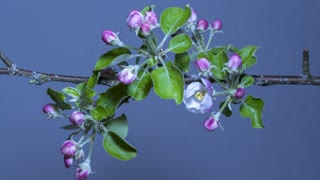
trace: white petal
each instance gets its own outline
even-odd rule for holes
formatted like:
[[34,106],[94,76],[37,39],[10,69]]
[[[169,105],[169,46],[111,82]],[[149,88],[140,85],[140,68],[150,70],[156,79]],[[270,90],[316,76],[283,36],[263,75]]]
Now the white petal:
[[210,111],[210,110],[213,106],[213,104],[211,96],[208,95],[208,93],[206,93],[202,101],[201,100],[200,109],[201,113],[203,113],[203,114],[209,111]]
[[188,98],[194,95],[195,93],[205,87],[200,83],[198,82],[194,82],[190,84],[186,87],[188,88],[184,91],[184,95],[187,99]]

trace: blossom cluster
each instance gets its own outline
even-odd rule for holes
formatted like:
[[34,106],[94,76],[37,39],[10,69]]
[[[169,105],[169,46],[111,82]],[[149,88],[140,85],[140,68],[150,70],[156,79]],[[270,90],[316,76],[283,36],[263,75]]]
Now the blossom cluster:
[[[70,168],[74,162],[75,160],[76,162],[76,170],[75,175],[78,180],[82,180],[87,179],[87,178],[91,172],[90,161],[90,154],[82,163],[78,163],[84,158],[85,155],[82,147],[89,141],[85,142],[81,142],[81,140],[77,142],[71,138],[72,139],[65,140],[62,144],[60,148],[60,152],[62,153],[63,157],[64,164],[66,168]],[[73,111],[69,117],[69,121],[71,124],[71,126],[77,126],[83,128],[83,124],[85,121],[85,114],[79,111]],[[58,110],[53,104],[49,103],[50,104],[46,104],[43,108],[43,113],[47,114],[48,118],[64,117],[66,117],[65,115],[61,114]]]

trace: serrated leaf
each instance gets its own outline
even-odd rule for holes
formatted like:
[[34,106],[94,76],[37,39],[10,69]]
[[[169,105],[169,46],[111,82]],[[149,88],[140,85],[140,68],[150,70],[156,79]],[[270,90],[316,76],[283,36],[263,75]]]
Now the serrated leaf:
[[127,48],[119,47],[120,48],[115,48],[102,55],[96,63],[94,71],[95,70],[102,70],[108,66],[115,58],[123,54],[130,54],[130,52]]
[[105,92],[100,94],[98,99],[97,101],[97,105],[100,105],[106,109],[110,115],[110,116],[113,115],[116,109],[122,101],[123,100],[128,96],[126,93],[126,89],[124,84],[119,84],[110,88]]
[[243,77],[242,78],[240,84],[241,85],[244,87],[248,87],[252,85],[254,82],[254,78],[252,76],[248,75],[247,75]]
[[174,65],[180,69],[181,70],[185,72],[189,72],[190,61],[190,57],[188,53],[186,52],[183,53],[175,54]]
[[56,91],[50,88],[48,88],[47,91],[47,93],[50,97],[55,103],[55,107],[60,108],[62,110],[71,109],[72,107],[71,105],[65,102],[65,100],[66,98],[64,94],[59,92],[60,91]]
[[112,131],[118,135],[122,138],[125,138],[127,136],[128,132],[128,125],[127,118],[123,113],[121,116],[111,120],[104,126],[110,131]]
[[247,97],[240,107],[240,115],[245,118],[249,118],[251,119],[251,123],[254,128],[264,128],[264,126],[262,120],[262,112],[264,105],[264,104],[263,100],[259,98],[255,98],[251,96],[247,96]]
[[[231,108],[230,110],[228,105],[227,105],[222,112],[226,117],[230,117],[232,114]],[[219,107],[221,108],[225,102],[224,100],[223,102],[221,102]]]
[[128,85],[127,84],[126,92],[127,94],[136,100],[143,100],[149,93],[152,87],[152,82],[150,74],[148,71],[140,71],[138,74],[138,78],[132,83]]
[[111,131],[109,131],[106,135],[103,140],[103,146],[106,152],[110,154],[112,156],[118,159],[126,161],[127,160],[129,160],[137,156],[137,150],[131,145],[130,144],[115,133]]
[[174,33],[181,27],[186,23],[189,18],[191,14],[191,10],[187,5],[184,10],[182,8],[176,7],[170,7],[164,10],[161,15],[160,18],[160,25],[162,30],[165,34],[170,35]]
[[224,79],[224,75],[222,69],[224,68],[224,64],[228,62],[228,58],[227,54],[223,51],[221,52],[215,56],[214,57],[212,62],[211,63],[217,68],[212,68],[211,70],[214,76],[218,79],[222,80]]
[[151,77],[153,82],[154,88],[155,93],[160,97],[164,99],[174,99],[177,105],[181,103],[183,99],[184,83],[184,78],[180,70],[176,67],[170,61],[166,63],[166,66],[160,67],[155,70],[151,73]]
[[80,96],[80,92],[75,88],[71,87],[66,87],[62,89],[62,92],[68,95],[73,98],[78,98]]
[[192,43],[192,42],[189,36],[185,34],[180,34],[176,36],[175,36],[170,40],[168,50],[173,52],[176,53],[182,53],[186,51],[191,47]]
[[97,106],[90,111],[90,113],[93,119],[99,121],[100,121],[106,118],[110,115],[107,110],[103,107],[99,105]]
[[252,66],[256,63],[256,60],[254,56],[255,56],[255,51],[256,53],[257,47],[255,46],[247,46],[238,51],[238,55],[241,57],[242,61],[242,66],[244,69],[248,68]]

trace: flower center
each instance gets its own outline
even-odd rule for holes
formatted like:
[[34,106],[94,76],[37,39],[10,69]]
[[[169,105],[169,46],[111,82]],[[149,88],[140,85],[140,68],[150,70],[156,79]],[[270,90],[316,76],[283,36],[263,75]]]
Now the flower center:
[[194,96],[197,100],[202,101],[204,97],[205,93],[204,91],[201,91],[197,92]]

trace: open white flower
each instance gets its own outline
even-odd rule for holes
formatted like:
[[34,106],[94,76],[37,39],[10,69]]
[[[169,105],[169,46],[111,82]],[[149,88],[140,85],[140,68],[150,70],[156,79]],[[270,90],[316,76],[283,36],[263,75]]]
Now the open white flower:
[[208,92],[208,90],[204,85],[199,82],[194,82],[190,84],[189,84],[185,90],[184,92],[184,96],[183,101],[186,106],[186,109],[191,112],[199,114],[200,113],[204,114],[205,113],[210,111],[213,106],[213,104],[211,96]]

